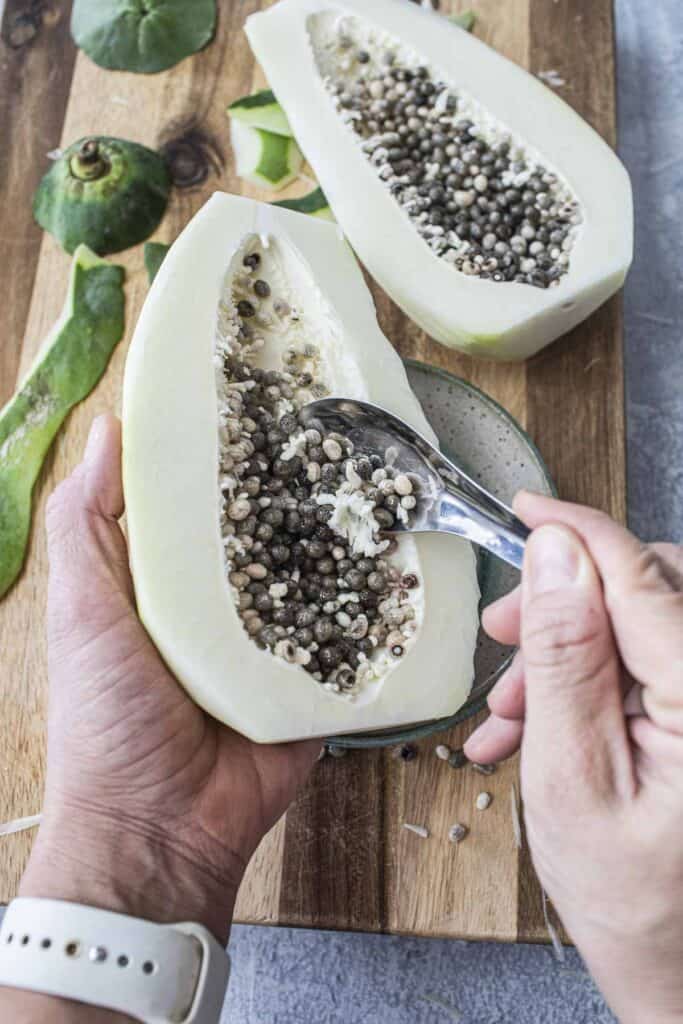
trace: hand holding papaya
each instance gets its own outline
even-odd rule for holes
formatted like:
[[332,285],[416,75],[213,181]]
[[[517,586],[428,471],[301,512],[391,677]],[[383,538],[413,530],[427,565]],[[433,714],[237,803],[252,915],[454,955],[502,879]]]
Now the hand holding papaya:
[[205,715],[184,693],[161,659],[136,615],[125,540],[118,521],[123,512],[120,425],[113,416],[96,419],[82,464],[55,492],[47,509],[50,570],[48,605],[48,653],[51,690],[48,750],[48,774],[43,823],[21,888],[22,894],[83,902],[159,921],[197,920],[226,940],[235,897],[247,861],[262,838],[288,806],[319,752],[321,742],[259,747]]

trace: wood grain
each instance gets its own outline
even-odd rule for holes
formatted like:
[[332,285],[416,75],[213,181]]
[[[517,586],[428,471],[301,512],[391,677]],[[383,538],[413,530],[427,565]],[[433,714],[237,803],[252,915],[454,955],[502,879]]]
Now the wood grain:
[[[509,793],[518,771],[514,761],[485,778],[470,769],[452,770],[434,757],[435,739],[420,742],[418,759],[404,763],[389,751],[353,752],[341,759],[327,758],[316,767],[312,781],[283,821],[265,838],[249,868],[237,904],[237,920],[441,936],[536,940],[546,938],[539,887],[528,854],[514,845]],[[76,61],[63,130],[61,124],[68,70],[60,69],[61,97],[49,95],[49,112],[40,108],[40,88],[58,52],[66,52],[65,5],[38,5],[61,13],[50,36],[37,36],[23,66],[0,67],[0,83],[12,82],[17,106],[0,105],[3,128],[13,128],[11,152],[0,156],[4,199],[1,243],[6,264],[12,258],[12,238],[22,238],[23,277],[17,272],[0,348],[1,388],[27,365],[61,305],[70,261],[48,236],[40,240],[30,226],[29,194],[41,169],[41,152],[96,130],[166,147],[179,178],[191,184],[177,188],[157,237],[170,242],[215,188],[265,196],[235,177],[228,146],[227,103],[264,81],[240,32],[245,17],[269,0],[223,0],[216,41],[204,51],[162,75],[140,76],[104,72],[80,54]],[[403,355],[422,359],[466,377],[501,402],[533,433],[565,496],[587,501],[622,517],[625,498],[620,305],[615,301],[525,366],[479,363],[440,347],[409,321],[371,281],[383,330]],[[127,269],[127,334],[97,391],[70,417],[36,490],[36,523],[27,570],[0,608],[0,649],[4,670],[0,709],[0,820],[38,811],[41,802],[46,675],[43,633],[47,567],[42,527],[45,496],[78,462],[91,418],[101,410],[118,407],[127,342],[147,289],[140,247],[117,258]],[[441,2],[442,11],[477,8],[477,33],[511,58],[535,71],[555,69],[567,83],[559,91],[612,142],[614,138],[614,80],[611,0],[505,0]],[[0,840],[0,900],[12,896],[30,845],[30,834]],[[470,828],[470,837],[457,847],[447,842],[448,828],[458,820]],[[475,810],[476,794],[486,789],[494,801],[485,813]],[[427,826],[431,836],[424,840],[402,828],[404,821]],[[474,723],[467,723],[444,739],[459,746]],[[25,333],[20,340],[37,259],[37,268]],[[21,177],[28,165],[33,176],[30,187]],[[33,132],[26,122],[26,111],[34,111]],[[303,182],[288,191],[307,191]]]
[[283,860],[285,845],[285,818],[282,818],[276,825],[263,839],[249,864],[238,893],[235,909],[235,920],[240,921],[248,920],[252,923],[275,924],[280,923],[280,898],[283,869]]
[[71,1],[45,3],[34,0],[8,0],[0,29],[0,137],[3,141],[0,152],[0,237],[2,241],[4,302],[0,305],[0,408],[14,390],[26,322],[40,248],[41,233],[29,213],[34,191],[45,169],[47,153],[58,145],[68,97],[76,52],[68,31]]

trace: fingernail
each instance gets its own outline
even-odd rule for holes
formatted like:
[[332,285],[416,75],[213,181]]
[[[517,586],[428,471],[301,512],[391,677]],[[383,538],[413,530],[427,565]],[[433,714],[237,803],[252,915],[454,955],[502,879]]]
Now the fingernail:
[[526,578],[525,583],[536,594],[558,590],[565,586],[573,584],[578,578],[582,552],[579,542],[570,532],[562,527],[551,525],[546,525],[535,530],[527,544],[527,549],[524,567]]
[[106,430],[106,417],[102,414],[94,420],[90,430],[84,455],[84,462],[89,465],[97,461],[101,444]]

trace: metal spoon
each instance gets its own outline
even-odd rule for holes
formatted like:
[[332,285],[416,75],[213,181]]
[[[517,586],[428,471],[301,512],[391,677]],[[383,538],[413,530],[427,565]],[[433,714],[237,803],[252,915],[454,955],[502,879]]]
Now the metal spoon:
[[305,425],[314,426],[317,420],[325,432],[335,432],[351,439],[356,454],[376,454],[386,459],[388,449],[396,449],[394,462],[403,472],[416,475],[420,481],[418,502],[409,524],[397,520],[390,532],[444,532],[456,534],[486,549],[509,564],[521,569],[525,544],[530,531],[510,509],[476,483],[408,424],[380,407],[368,403],[347,399],[330,398],[311,402],[300,411]]

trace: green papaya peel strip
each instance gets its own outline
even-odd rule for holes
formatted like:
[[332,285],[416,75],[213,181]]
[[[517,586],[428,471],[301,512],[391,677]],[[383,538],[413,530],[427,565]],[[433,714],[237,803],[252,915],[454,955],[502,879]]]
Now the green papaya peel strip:
[[259,128],[277,134],[292,137],[292,132],[285,114],[272,91],[265,89],[239,99],[228,106],[227,111],[230,116],[239,120],[253,128]]
[[0,412],[0,598],[7,592],[22,568],[30,530],[32,490],[52,441],[70,410],[92,390],[105,370],[111,354],[124,332],[124,268],[106,263],[84,246],[80,246],[74,255],[65,305],[62,314],[44,344],[27,376],[15,394]]
[[144,263],[150,285],[152,284],[170,247],[169,245],[157,242],[146,242],[144,246]]

